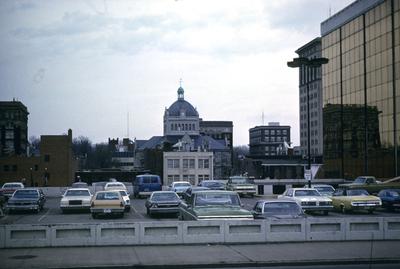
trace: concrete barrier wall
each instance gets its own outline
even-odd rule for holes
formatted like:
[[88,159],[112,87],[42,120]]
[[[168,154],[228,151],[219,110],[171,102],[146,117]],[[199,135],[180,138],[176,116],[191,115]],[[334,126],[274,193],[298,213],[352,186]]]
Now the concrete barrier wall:
[[134,245],[186,244],[213,243],[242,243],[265,242],[291,242],[324,241],[369,240],[400,240],[400,217],[353,217],[344,219],[340,218],[310,218],[301,219],[240,221],[234,220],[225,221],[221,220],[211,221],[172,221],[125,223],[73,224],[29,225],[0,225],[0,248],[34,247],[70,246]]

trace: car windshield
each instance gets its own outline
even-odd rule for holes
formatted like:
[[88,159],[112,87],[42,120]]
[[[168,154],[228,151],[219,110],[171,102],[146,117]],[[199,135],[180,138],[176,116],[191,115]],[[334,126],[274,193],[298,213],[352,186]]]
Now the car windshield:
[[310,189],[308,190],[296,190],[295,192],[295,196],[320,196],[320,193],[316,190]]
[[96,199],[99,200],[119,200],[119,196],[117,192],[102,192],[104,193],[99,193],[96,195]]
[[13,197],[16,198],[37,198],[39,195],[37,191],[35,190],[18,190],[14,193]]
[[299,206],[295,203],[289,202],[274,202],[270,203],[265,203],[264,206],[264,213],[267,214],[272,214],[289,215],[300,214],[301,210]]
[[207,187],[219,187],[223,185],[222,183],[218,182],[211,182],[203,181],[202,186]]
[[223,205],[240,206],[240,202],[239,198],[237,194],[212,193],[200,193],[196,195],[195,206],[202,206],[219,205]]
[[179,197],[174,193],[154,193],[152,196],[152,200],[157,201],[164,201],[179,200]]
[[332,192],[334,191],[333,187],[325,186],[318,186],[313,188],[317,189],[319,192]]
[[184,182],[180,182],[182,183],[176,183],[175,182],[174,187],[190,187],[191,186],[190,183]]
[[350,196],[367,196],[370,194],[365,190],[347,190],[347,195]]
[[11,189],[19,188],[23,187],[19,184],[4,184],[3,187],[5,189]]
[[122,191],[119,191],[122,197],[123,196],[128,196],[126,192],[127,191],[120,190]]
[[239,177],[235,178],[232,178],[230,179],[232,184],[248,184],[250,183],[248,179],[243,177]]
[[65,195],[66,196],[90,196],[90,192],[87,190],[68,190]]

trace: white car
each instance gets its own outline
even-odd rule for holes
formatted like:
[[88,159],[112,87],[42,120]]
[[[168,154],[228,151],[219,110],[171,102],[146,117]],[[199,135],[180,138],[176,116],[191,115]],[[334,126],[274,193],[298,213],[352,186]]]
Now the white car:
[[170,185],[168,190],[176,192],[181,198],[185,192],[189,188],[193,186],[188,182],[186,181],[175,181],[174,183],[173,181],[171,185]]
[[292,199],[298,202],[304,211],[309,212],[313,212],[317,211],[322,212],[327,216],[329,212],[333,210],[332,200],[326,196],[322,196],[316,189],[312,188],[289,188],[281,195],[277,198],[283,198]]
[[130,198],[128,192],[127,194],[126,190],[119,190],[120,193],[124,201],[125,208],[125,212],[129,212],[131,208]]
[[81,210],[89,210],[91,206],[91,203],[92,195],[89,189],[87,188],[71,188],[66,190],[64,194],[62,196],[60,203],[60,208],[63,213],[64,213],[68,210],[80,209]]
[[124,190],[128,193],[127,187],[122,183],[120,182],[109,182],[104,186],[104,190],[106,191],[113,190]]

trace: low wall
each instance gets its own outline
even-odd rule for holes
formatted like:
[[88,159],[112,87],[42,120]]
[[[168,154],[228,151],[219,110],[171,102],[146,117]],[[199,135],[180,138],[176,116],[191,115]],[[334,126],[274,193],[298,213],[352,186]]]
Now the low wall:
[[146,245],[214,243],[222,244],[229,243],[252,243],[285,242],[328,241],[369,240],[400,240],[400,217],[353,217],[351,218],[315,218],[275,220],[235,221],[226,220],[208,221],[172,221],[125,223],[73,224],[27,225],[0,225],[0,248],[35,247],[66,246],[93,246],[116,245]]

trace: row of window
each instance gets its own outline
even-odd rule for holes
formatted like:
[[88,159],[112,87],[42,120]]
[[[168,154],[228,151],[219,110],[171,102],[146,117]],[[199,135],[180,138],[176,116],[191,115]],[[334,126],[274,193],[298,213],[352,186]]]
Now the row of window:
[[[18,165],[14,164],[12,165],[3,165],[3,172],[14,172],[18,171]],[[39,166],[38,165],[34,165],[32,168],[32,171],[37,171],[39,170]]]
[[[170,169],[175,169],[180,168],[180,159],[168,159],[167,162],[167,167]],[[195,168],[195,159],[183,159],[182,162],[182,168],[193,169]],[[209,159],[198,159],[198,168],[201,169],[208,169],[210,166]]]
[[183,124],[179,123],[172,123],[170,128],[171,128],[172,131],[192,131],[196,130],[195,128],[195,124],[187,123]]

